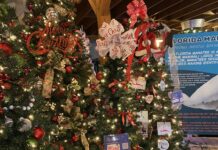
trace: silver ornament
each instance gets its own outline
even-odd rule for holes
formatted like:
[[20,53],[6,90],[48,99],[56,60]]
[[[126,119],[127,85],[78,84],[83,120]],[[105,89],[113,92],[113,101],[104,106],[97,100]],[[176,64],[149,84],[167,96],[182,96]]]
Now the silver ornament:
[[21,126],[18,130],[18,131],[23,132],[29,131],[32,127],[32,123],[29,119],[25,118],[22,118],[22,116],[19,120],[19,121],[22,125]]
[[53,21],[58,21],[58,14],[53,7],[51,7],[47,9],[46,12],[46,18],[50,21],[55,22]]
[[5,126],[10,127],[12,127],[14,122],[13,121],[12,119],[6,116],[5,117]]

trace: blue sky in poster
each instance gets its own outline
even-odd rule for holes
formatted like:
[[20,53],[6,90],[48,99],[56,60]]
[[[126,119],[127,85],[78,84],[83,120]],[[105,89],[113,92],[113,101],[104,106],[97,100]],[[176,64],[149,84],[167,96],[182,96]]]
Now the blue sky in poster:
[[217,69],[218,63],[218,32],[200,32],[202,33],[184,34],[178,34],[174,36],[173,41],[175,49],[177,61],[178,68],[179,70],[183,70],[198,71],[207,73],[218,74],[218,67]]

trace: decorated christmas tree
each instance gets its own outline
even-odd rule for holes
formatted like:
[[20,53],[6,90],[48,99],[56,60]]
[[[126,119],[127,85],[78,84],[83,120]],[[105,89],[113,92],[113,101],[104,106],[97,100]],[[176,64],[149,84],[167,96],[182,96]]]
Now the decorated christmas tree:
[[96,120],[95,115],[98,109],[98,100],[95,94],[99,89],[99,82],[95,77],[89,57],[89,49],[88,45],[89,41],[86,37],[85,33],[75,26],[74,22],[75,14],[75,3],[79,0],[9,0],[1,4],[0,15],[1,13],[0,38],[0,128],[0,149],[14,149],[32,149],[41,149],[76,150],[87,149],[94,146],[87,141],[96,137],[92,134],[96,129]]
[[[97,75],[101,76],[101,92],[102,106],[100,110],[99,117],[101,117],[97,123],[99,127],[98,130],[101,140],[104,144],[105,149],[133,149],[137,150],[144,149],[148,150],[157,149],[165,150],[167,149],[176,150],[185,149],[183,143],[183,134],[178,116],[177,110],[173,109],[173,105],[172,101],[175,91],[171,80],[165,65],[164,59],[164,55],[168,47],[166,41],[169,34],[170,30],[165,24],[156,22],[148,17],[147,12],[147,8],[143,0],[133,0],[127,7],[127,14],[131,17],[125,31],[123,26],[117,21],[113,19],[110,23],[103,23],[102,27],[99,29],[99,33],[102,38],[97,40],[97,50],[102,58],[103,56],[106,61],[102,66],[101,71]],[[125,140],[127,136],[129,142]]]

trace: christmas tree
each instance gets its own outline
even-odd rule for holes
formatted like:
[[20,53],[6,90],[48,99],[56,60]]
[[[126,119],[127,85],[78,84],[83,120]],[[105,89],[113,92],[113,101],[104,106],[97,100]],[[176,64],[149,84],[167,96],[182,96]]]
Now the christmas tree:
[[123,147],[123,144],[127,144],[119,141],[119,134],[124,133],[128,133],[129,143],[125,148],[138,150],[143,149],[149,150],[154,149],[154,150],[159,149],[164,150],[168,149],[175,150],[185,149],[183,143],[183,134],[178,116],[177,110],[173,109],[171,100],[174,90],[172,83],[164,62],[164,55],[168,46],[166,42],[170,29],[164,24],[156,22],[148,17],[147,12],[147,8],[143,0],[133,0],[127,7],[127,13],[130,17],[126,30],[123,27],[119,22],[113,19],[110,23],[103,23],[102,27],[99,30],[99,35],[105,39],[97,39],[97,49],[100,55],[106,59],[106,63],[103,64],[101,71],[96,75],[102,75],[101,86],[102,105],[99,117],[101,117],[97,123],[99,126],[98,131],[102,136],[101,142],[109,142],[104,140],[108,137],[103,138],[104,135],[109,135],[111,137],[111,145],[106,143],[104,146],[108,148],[115,148]]
[[88,150],[93,145],[89,145],[88,138],[95,138],[92,133],[96,130],[96,120],[95,116],[98,106],[98,100],[95,94],[99,89],[99,82],[95,77],[89,56],[89,50],[88,45],[89,41],[86,37],[85,33],[75,26],[74,20],[76,16],[75,13],[75,3],[79,0],[31,0],[27,2],[26,0],[9,0],[1,4],[0,15],[1,22],[0,29],[1,33],[0,38],[0,103],[0,149],[39,149],[60,149],[58,150],[68,149],[79,150],[84,149]]

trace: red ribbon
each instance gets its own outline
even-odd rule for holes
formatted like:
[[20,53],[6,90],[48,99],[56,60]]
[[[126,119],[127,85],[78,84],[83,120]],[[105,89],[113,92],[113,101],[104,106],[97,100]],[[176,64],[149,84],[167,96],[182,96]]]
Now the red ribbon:
[[119,82],[118,80],[114,79],[114,81],[107,86],[110,88],[118,84],[121,84],[124,89],[127,90],[128,89],[127,84],[127,82],[125,81]]
[[[138,44],[142,46],[141,42],[142,42],[147,39],[147,29],[149,28],[150,24],[148,23],[144,23],[138,27],[137,28],[135,32],[135,37]],[[136,50],[133,50],[131,55],[128,58],[127,63],[126,78],[127,81],[130,81],[131,72],[131,68],[133,60]],[[137,50],[141,50],[141,46],[140,48],[139,46]],[[149,49],[148,52],[150,51],[150,48],[148,47],[145,48],[148,49]]]
[[129,121],[132,126],[136,126],[136,125],[134,121],[131,113],[129,112],[122,112],[120,113],[122,117],[122,122],[124,126],[125,122],[125,117],[126,117],[128,121]]

